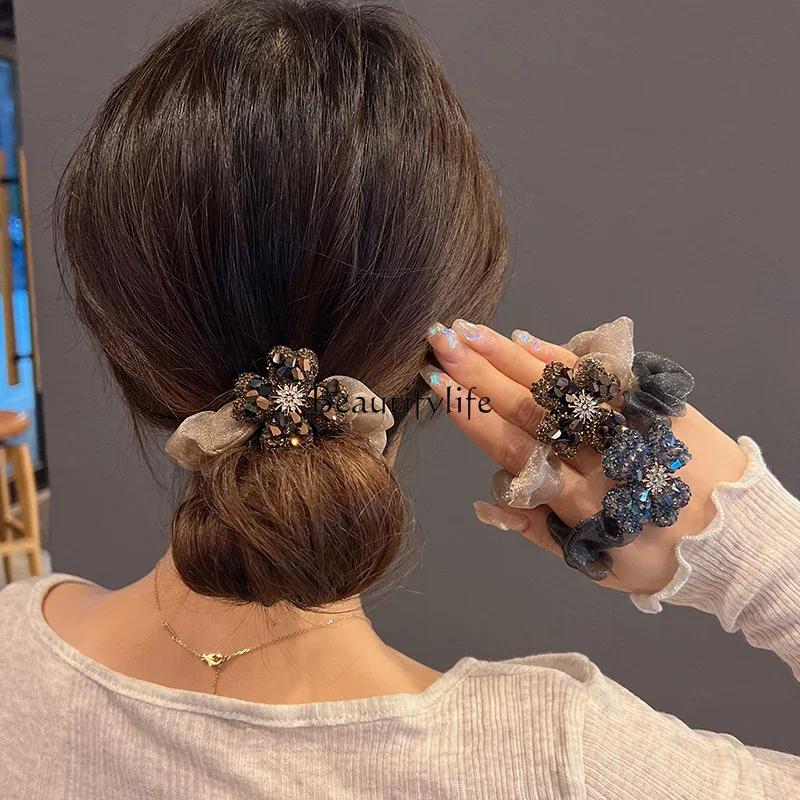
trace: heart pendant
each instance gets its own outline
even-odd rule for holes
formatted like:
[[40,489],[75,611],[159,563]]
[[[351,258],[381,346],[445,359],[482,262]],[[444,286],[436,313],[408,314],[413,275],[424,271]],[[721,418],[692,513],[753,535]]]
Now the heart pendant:
[[212,667],[216,667],[220,665],[224,660],[224,656],[219,653],[207,653],[200,656],[200,657],[208,666]]

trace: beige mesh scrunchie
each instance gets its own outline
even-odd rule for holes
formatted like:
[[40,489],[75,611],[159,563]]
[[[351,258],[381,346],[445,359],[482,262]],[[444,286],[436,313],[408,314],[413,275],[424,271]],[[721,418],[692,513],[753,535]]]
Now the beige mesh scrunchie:
[[[166,442],[165,451],[185,469],[196,471],[215,457],[249,440],[261,423],[241,422],[233,416],[233,405],[232,401],[216,411],[202,411],[185,419]],[[349,394],[350,407],[345,416],[350,430],[365,437],[376,456],[382,455],[387,443],[386,431],[394,425],[394,418],[386,403],[375,395],[364,383],[347,376],[331,376],[344,385]]]

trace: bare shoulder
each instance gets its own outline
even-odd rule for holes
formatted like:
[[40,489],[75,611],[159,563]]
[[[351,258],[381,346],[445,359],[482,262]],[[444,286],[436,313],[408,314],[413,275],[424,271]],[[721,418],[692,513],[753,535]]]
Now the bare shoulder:
[[422,663],[415,660],[392,647],[391,652],[396,661],[404,668],[412,679],[419,684],[417,691],[422,691],[442,677],[442,673]]

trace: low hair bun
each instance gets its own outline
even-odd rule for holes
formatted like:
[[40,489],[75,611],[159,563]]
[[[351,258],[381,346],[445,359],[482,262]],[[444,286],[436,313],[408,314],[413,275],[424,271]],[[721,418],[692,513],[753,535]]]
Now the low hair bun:
[[188,588],[202,595],[268,606],[284,601],[302,609],[316,608],[359,594],[383,578],[404,547],[408,525],[407,503],[388,463],[375,455],[363,437],[347,434],[322,440],[310,447],[276,451],[244,444],[227,452],[190,477],[185,498],[176,510],[172,525],[172,554],[177,571]]

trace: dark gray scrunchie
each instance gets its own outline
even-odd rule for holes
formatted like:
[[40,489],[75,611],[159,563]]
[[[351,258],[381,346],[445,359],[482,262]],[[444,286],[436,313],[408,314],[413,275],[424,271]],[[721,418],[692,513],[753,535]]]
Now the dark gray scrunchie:
[[560,546],[564,554],[565,563],[595,581],[602,581],[611,573],[612,559],[607,551],[611,548],[624,546],[634,539],[636,535],[626,535],[622,533],[612,519],[601,512],[581,521],[573,529],[565,523],[552,511],[547,518],[547,527],[552,537]]
[[651,352],[644,351],[635,354],[631,369],[635,379],[636,388],[625,392],[623,410],[628,426],[644,433],[657,423],[670,425],[670,417],[680,417],[686,414],[686,399],[693,389],[695,382],[693,376],[686,370],[671,359]]

